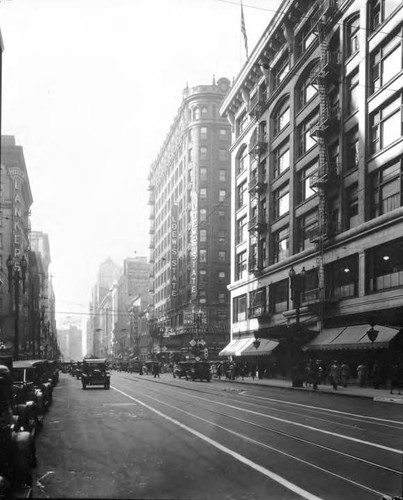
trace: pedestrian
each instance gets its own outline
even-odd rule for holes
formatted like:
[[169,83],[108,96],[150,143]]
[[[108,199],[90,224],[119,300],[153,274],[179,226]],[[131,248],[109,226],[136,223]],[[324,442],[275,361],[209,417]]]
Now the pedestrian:
[[357,382],[360,387],[363,387],[365,383],[366,376],[367,370],[366,366],[364,363],[360,363],[357,367]]
[[252,380],[254,380],[256,376],[256,366],[254,365],[252,365],[251,370],[251,374]]
[[220,364],[218,364],[216,372],[217,376],[218,379],[221,380],[222,372],[222,365]]
[[139,375],[143,375],[143,365],[141,362],[139,370]]
[[330,381],[335,391],[336,389],[337,391],[338,386],[340,383],[340,367],[337,360],[334,360],[334,361],[331,366],[329,374]]
[[345,361],[343,361],[340,369],[341,377],[341,382],[343,386],[343,387],[347,387],[348,382],[350,377],[350,369],[348,365]]
[[314,391],[315,390],[317,390],[320,379],[320,373],[321,369],[319,360],[314,360],[316,361],[312,362],[311,369],[311,379]]
[[379,389],[380,385],[380,367],[377,360],[375,362],[372,368],[372,379],[373,385],[375,389]]
[[393,390],[395,389],[399,390],[398,391],[399,396],[401,393],[400,389],[402,388],[400,386],[401,382],[400,377],[403,370],[402,363],[396,362],[392,364],[390,375],[390,394],[394,394]]
[[152,372],[154,376],[155,379],[157,377],[160,378],[160,368],[159,363],[155,363],[153,366]]

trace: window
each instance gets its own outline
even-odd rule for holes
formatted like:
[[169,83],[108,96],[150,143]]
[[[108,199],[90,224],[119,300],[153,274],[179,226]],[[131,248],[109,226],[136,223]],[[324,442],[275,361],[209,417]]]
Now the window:
[[207,147],[203,146],[201,147],[200,148],[200,159],[203,160],[207,159],[208,154],[208,150]]
[[371,152],[374,153],[381,150],[402,137],[402,95],[399,96],[379,110],[371,115],[370,121],[371,133]]
[[226,181],[226,170],[220,169],[219,172],[219,181],[224,182]]
[[286,54],[282,57],[280,61],[274,69],[274,82],[275,88],[277,88],[287,75],[289,73],[290,67],[289,55],[287,51]]
[[273,234],[274,246],[273,256],[274,262],[278,262],[285,259],[289,256],[289,228],[287,227]]
[[205,106],[204,105],[201,109],[201,112],[203,116],[206,116],[208,113],[208,108]]
[[220,304],[224,304],[226,302],[226,298],[225,293],[221,292],[219,293],[218,294],[218,301]]
[[226,161],[228,158],[228,153],[227,149],[221,148],[219,150],[219,160],[222,161]]
[[221,189],[220,191],[219,189],[219,202],[221,202],[225,201],[226,197],[226,190]]
[[400,158],[387,166],[375,172],[371,177],[371,201],[370,206],[372,209],[371,217],[376,217],[394,210],[402,205],[402,199],[401,195],[402,187],[402,159]]
[[248,116],[245,111],[244,113],[240,114],[242,115],[237,119],[236,124],[236,128],[237,136],[238,136],[242,133],[245,128],[247,123]]
[[339,299],[347,298],[357,296],[358,290],[358,254],[353,254],[355,255],[340,259],[325,266],[325,287],[328,291],[331,297]]
[[226,211],[223,209],[219,209],[218,212],[218,217],[220,221],[222,221],[226,219]]
[[297,36],[297,48],[299,55],[302,55],[310,46],[316,39],[318,37],[316,37],[314,32],[311,28],[311,25],[308,21],[303,27],[300,31]]
[[270,285],[270,299],[271,311],[274,313],[279,313],[288,310],[288,300],[289,286],[288,279],[286,279]]
[[266,312],[266,288],[262,287],[254,291],[249,294],[249,301],[250,305],[249,312],[249,317],[259,317],[263,316]]
[[188,161],[191,162],[192,160],[192,148],[189,148],[188,151]]
[[205,167],[200,167],[199,171],[199,175],[200,181],[206,181],[207,179],[207,168]]
[[297,88],[297,100],[299,109],[305,106],[311,99],[317,95],[318,91],[310,82],[310,78],[308,77],[301,82]]
[[226,241],[227,235],[226,231],[222,231],[224,230],[218,232],[218,239],[219,243],[225,243]]
[[200,139],[207,139],[208,134],[207,131],[208,130],[206,126],[204,126],[200,128]]
[[389,17],[390,14],[399,6],[401,6],[401,0],[372,0],[369,7],[370,11],[370,26],[372,30],[374,30]]
[[403,287],[403,240],[400,238],[373,248],[366,252],[367,275],[369,278],[367,285],[369,288],[369,292],[374,292],[397,287]]
[[391,39],[374,53],[371,59],[372,92],[375,92],[397,75],[402,70],[402,31],[400,28],[399,32],[394,34]]
[[358,109],[359,83],[359,77],[358,70],[354,71],[347,79],[347,92],[348,90],[347,99],[347,113],[350,114],[354,112]]
[[219,271],[218,274],[218,281],[221,282],[225,281],[226,277],[226,275],[225,271]]
[[199,192],[200,194],[200,199],[202,200],[206,200],[207,198],[207,188],[200,188]]
[[246,220],[246,216],[243,217],[237,220],[237,224],[236,229],[237,227],[236,236],[236,244],[239,244],[245,241],[246,241],[246,224],[247,224]]
[[297,136],[298,156],[302,156],[304,154],[309,150],[316,145],[316,140],[312,137],[311,132],[312,125],[318,122],[318,115],[312,115],[299,126],[297,130]]
[[200,232],[200,242],[206,242],[207,240],[207,230],[201,229]]
[[285,171],[290,168],[290,156],[289,145],[288,141],[287,141],[274,150],[273,154],[274,164],[274,177],[277,177]]
[[358,125],[348,132],[346,139],[346,171],[352,170],[358,168],[359,164],[359,138]]
[[207,261],[207,250],[205,249],[200,249],[199,252],[199,262],[204,263],[208,262]]
[[247,186],[247,184],[245,180],[244,182],[237,186],[237,209],[241,208],[241,207],[245,206],[246,202]]
[[199,272],[199,282],[202,283],[206,283],[207,281],[207,270],[205,269],[200,269]]
[[220,139],[226,139],[227,135],[227,129],[223,128],[220,128],[219,131],[219,135]]
[[200,213],[199,218],[200,222],[203,222],[207,220],[207,210],[203,208],[201,210],[200,208],[199,215]]
[[195,109],[194,107],[193,115],[193,119],[198,120],[196,119],[200,119],[200,110],[197,106]]
[[316,192],[311,186],[314,177],[317,176],[318,166],[319,168],[318,161],[317,161],[306,168],[301,171],[300,176],[300,201],[303,201],[307,199],[316,194]]
[[352,228],[358,226],[358,184],[354,184],[354,185],[347,189],[347,213],[348,221],[347,219],[348,228]]
[[226,251],[219,251],[218,254],[218,258],[219,262],[226,262]]
[[233,321],[234,323],[238,322],[245,321],[247,317],[247,298],[246,294],[240,296],[233,299]]
[[248,157],[247,148],[245,147],[237,158],[237,167],[236,171],[237,175],[238,175],[245,171],[245,170],[247,166],[247,159]]
[[305,250],[314,246],[314,244],[311,240],[312,231],[317,227],[318,221],[318,217],[317,210],[313,210],[302,216],[297,220],[298,234],[298,252]]
[[236,255],[236,261],[235,278],[236,280],[240,280],[246,278],[247,276],[247,259],[246,255],[247,253],[248,252],[244,251]]
[[274,217],[277,218],[281,217],[289,211],[289,185],[287,184],[274,192]]
[[350,20],[347,24],[346,29],[346,53],[347,57],[351,56],[356,53],[359,49],[359,43],[360,21],[359,16],[356,16]]
[[279,107],[273,115],[273,131],[274,137],[290,123],[290,110],[289,103],[287,100],[283,105]]

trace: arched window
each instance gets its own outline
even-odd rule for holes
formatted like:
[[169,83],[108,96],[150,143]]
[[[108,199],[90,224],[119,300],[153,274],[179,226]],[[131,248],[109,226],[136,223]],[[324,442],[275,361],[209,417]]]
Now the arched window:
[[272,115],[272,122],[273,136],[275,136],[283,130],[290,122],[290,108],[288,96],[284,98],[275,109]]
[[355,14],[347,20],[345,33],[346,35],[346,43],[345,47],[346,51],[346,56],[349,57],[359,51],[359,41],[360,23],[360,19],[359,14]]
[[247,167],[247,163],[248,155],[246,144],[243,144],[238,151],[236,158],[236,175],[238,175],[245,171]]
[[193,119],[196,120],[200,119],[200,109],[197,107],[196,106],[193,110]]
[[296,100],[298,109],[302,109],[309,101],[317,95],[318,89],[316,85],[312,81],[312,76],[314,72],[317,61],[310,66],[308,71],[304,72],[302,76],[296,86]]

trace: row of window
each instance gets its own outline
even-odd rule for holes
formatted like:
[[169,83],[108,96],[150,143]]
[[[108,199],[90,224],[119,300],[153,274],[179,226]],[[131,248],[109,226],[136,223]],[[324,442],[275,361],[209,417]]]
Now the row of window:
[[[294,308],[296,299],[299,304],[309,303],[318,299],[318,278],[316,269],[312,269],[301,275],[301,286],[300,295],[292,297],[289,278],[271,284],[267,287],[263,287],[248,294],[241,295],[233,299],[233,323],[244,321],[248,318],[284,312],[289,309],[292,304]],[[399,239],[365,251],[365,287],[366,293],[372,293],[403,286],[403,239]],[[325,266],[325,282],[326,298],[331,299],[344,299],[358,296],[359,280],[359,257],[357,253],[350,256],[331,263]]]

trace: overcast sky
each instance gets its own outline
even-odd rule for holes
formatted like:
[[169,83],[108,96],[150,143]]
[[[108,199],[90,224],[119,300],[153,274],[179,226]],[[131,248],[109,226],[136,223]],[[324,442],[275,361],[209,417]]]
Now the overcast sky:
[[[109,256],[121,265],[124,258],[139,255],[149,256],[148,243],[149,214],[147,180],[150,164],[156,157],[181,102],[183,87],[211,83],[213,78],[227,77],[232,81],[246,60],[240,28],[240,1],[215,0],[0,0],[0,23],[5,49],[3,56],[3,134],[12,134],[23,148],[34,201],[31,211],[32,228],[49,234],[52,262],[51,269],[56,295],[57,321],[65,314],[86,320],[90,295],[100,263]],[[250,53],[262,34],[280,0],[244,0],[244,13]]]

